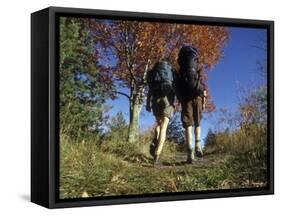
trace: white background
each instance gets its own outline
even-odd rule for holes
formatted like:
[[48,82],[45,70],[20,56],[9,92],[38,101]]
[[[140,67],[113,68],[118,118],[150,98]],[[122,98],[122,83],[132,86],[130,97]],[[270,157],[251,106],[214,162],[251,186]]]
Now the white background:
[[249,197],[213,199],[206,200],[184,201],[112,206],[75,208],[54,210],[48,210],[29,202],[30,184],[30,13],[49,6],[58,6],[116,10],[196,15],[241,18],[275,20],[275,81],[276,85],[275,92],[276,96],[281,89],[280,65],[278,61],[281,51],[278,39],[281,38],[281,30],[280,23],[281,19],[279,1],[275,0],[257,0],[253,1],[239,0],[231,1],[205,0],[162,0],[158,1],[148,0],[129,1],[115,0],[84,0],[59,0],[55,1],[47,0],[2,0],[0,8],[0,75],[0,145],[0,215],[26,214],[31,215],[79,215],[91,213],[98,215],[145,215],[149,214],[176,215],[259,215],[276,214],[281,204],[280,199],[280,151],[279,142],[281,137],[280,128],[280,120],[281,110],[280,98],[275,97],[275,123],[275,180],[276,184],[275,189],[276,195]]

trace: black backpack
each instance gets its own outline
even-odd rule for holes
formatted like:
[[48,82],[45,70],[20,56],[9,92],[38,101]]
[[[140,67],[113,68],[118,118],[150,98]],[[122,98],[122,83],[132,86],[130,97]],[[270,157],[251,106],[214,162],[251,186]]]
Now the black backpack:
[[191,46],[183,46],[180,50],[178,57],[178,63],[180,66],[180,70],[179,70],[182,80],[180,80],[184,82],[185,89],[186,89],[190,92],[195,95],[202,95],[204,90],[204,89],[200,81],[200,74],[199,55],[198,51],[195,47]]
[[173,88],[174,80],[174,76],[171,65],[166,61],[160,61],[155,64],[154,68],[150,71],[147,82],[148,82],[149,87],[151,90],[153,95],[161,97],[162,96],[166,96],[174,92],[174,86]]

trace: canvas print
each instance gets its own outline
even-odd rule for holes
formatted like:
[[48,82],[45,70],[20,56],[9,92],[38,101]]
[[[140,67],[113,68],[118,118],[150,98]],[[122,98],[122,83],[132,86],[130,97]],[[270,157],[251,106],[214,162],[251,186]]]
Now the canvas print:
[[267,48],[267,28],[206,25],[201,24],[166,21],[87,17],[60,16],[58,25],[59,85],[59,199],[108,197],[126,195],[140,195],[187,192],[193,192],[266,187],[268,183],[267,172],[268,129]]

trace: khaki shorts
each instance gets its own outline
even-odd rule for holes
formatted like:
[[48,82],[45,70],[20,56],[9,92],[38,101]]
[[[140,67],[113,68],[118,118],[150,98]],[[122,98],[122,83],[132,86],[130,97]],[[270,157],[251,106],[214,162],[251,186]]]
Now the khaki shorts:
[[168,97],[161,97],[159,98],[154,98],[152,101],[152,107],[153,115],[156,117],[166,117],[170,119],[173,117],[174,111],[174,107],[171,105],[170,104],[167,98]]
[[184,102],[181,104],[182,106],[181,118],[184,129],[185,128],[189,126],[196,126],[194,127],[200,126],[201,118],[202,120],[203,101],[202,97],[199,96],[191,100]]

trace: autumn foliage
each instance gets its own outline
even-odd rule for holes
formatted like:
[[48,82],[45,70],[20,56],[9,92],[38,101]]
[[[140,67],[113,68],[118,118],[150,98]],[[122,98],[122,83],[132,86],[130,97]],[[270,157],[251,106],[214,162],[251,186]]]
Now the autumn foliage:
[[[184,44],[190,44],[198,48],[200,55],[200,61],[205,71],[209,71],[219,60],[223,55],[223,48],[227,41],[230,33],[226,27],[201,25],[196,25],[156,22],[124,21],[111,20],[93,19],[86,21],[89,27],[91,38],[94,42],[95,46],[95,55],[99,60],[99,66],[100,70],[105,76],[105,82],[109,78],[109,84],[118,84],[118,87],[125,87],[129,89],[129,93],[121,92],[116,92],[128,98],[130,102],[130,128],[134,134],[138,129],[138,120],[140,111],[145,98],[146,86],[146,75],[156,62],[162,59],[168,59],[175,69],[178,69],[177,58],[179,50]],[[207,110],[211,111],[215,108],[208,97]],[[208,74],[203,74],[203,80],[206,81]]]

